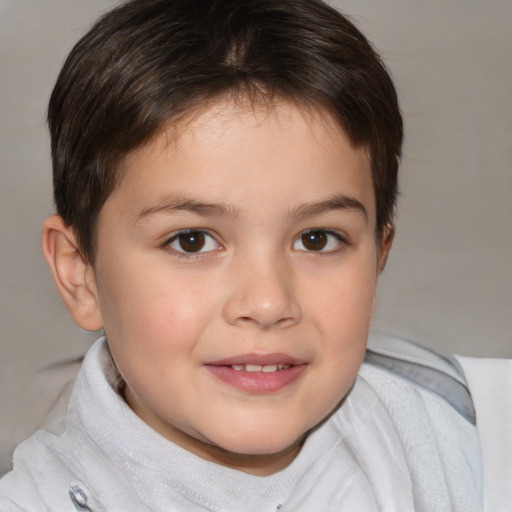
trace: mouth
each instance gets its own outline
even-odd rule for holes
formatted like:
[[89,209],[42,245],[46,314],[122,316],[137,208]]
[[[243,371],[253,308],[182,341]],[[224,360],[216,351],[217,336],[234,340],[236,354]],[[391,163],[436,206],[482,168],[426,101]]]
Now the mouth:
[[262,365],[252,364],[237,364],[231,365],[231,368],[236,371],[257,372],[267,373],[271,373],[286,370],[292,366],[289,364],[277,363],[275,364]]
[[207,363],[205,366],[216,378],[229,385],[251,394],[264,394],[276,392],[288,386],[298,379],[307,367],[306,362],[285,354],[246,354]]

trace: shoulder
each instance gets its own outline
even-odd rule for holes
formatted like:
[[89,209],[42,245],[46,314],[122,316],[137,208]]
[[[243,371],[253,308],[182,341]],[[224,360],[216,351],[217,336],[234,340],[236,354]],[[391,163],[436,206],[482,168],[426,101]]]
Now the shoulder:
[[428,438],[444,451],[443,458],[448,462],[448,453],[452,457],[456,451],[460,457],[473,460],[475,472],[480,460],[480,447],[476,425],[476,417],[473,400],[462,368],[459,363],[453,356],[401,339],[380,334],[370,339],[364,363],[359,371],[359,377],[371,387],[386,410],[405,444],[419,448]]
[[18,446],[14,453],[13,469],[0,480],[0,509],[4,512],[31,511],[60,510],[67,510],[66,506],[70,503],[68,494],[62,491],[62,482],[66,480],[66,470],[48,447],[54,436],[48,432],[40,430],[31,437]]
[[[452,357],[406,341],[385,336],[371,339],[365,359],[351,393],[340,407],[336,425],[342,435],[347,429],[346,425],[353,416],[356,428],[351,439],[363,452],[371,445],[373,453],[368,456],[369,466],[378,464],[385,467],[379,473],[387,478],[398,461],[403,460],[405,475],[403,485],[411,490],[418,504],[439,504],[437,510],[482,511],[482,469],[479,442],[472,399],[462,369],[457,361]],[[376,441],[370,445],[368,430],[373,425]],[[382,454],[383,448],[391,446],[386,453]],[[382,462],[387,457],[387,466]],[[360,413],[357,417],[353,411]]]
[[[76,511],[72,495],[75,484],[80,481],[86,468],[99,458],[98,452],[81,420],[82,414],[89,413],[94,415],[92,400],[83,392],[87,387],[83,373],[88,365],[84,363],[75,382],[66,385],[46,419],[44,427],[18,446],[14,452],[12,470],[0,480],[0,512],[31,511]],[[89,367],[92,355],[99,351],[100,345],[96,344],[88,351]],[[104,459],[97,464],[105,463]]]
[[464,419],[472,425],[476,425],[476,415],[472,397],[464,371],[458,360],[451,354],[407,340],[387,335],[379,334],[370,337],[361,375],[370,381],[386,379],[396,381],[403,386],[413,387],[430,395],[434,395],[440,398]]
[[383,335],[371,337],[360,376],[371,385],[397,423],[408,422],[416,415],[435,428],[431,431],[437,439],[452,438],[446,447],[450,451],[458,446],[467,455],[463,458],[481,458],[483,489],[486,511],[504,512],[512,501],[512,429],[512,361],[503,359],[474,358],[455,356],[399,338]]
[[[117,379],[105,341],[101,338],[89,350],[70,394],[71,386],[65,390],[46,422],[45,428],[38,431],[15,450],[13,458],[13,469],[0,480],[0,512],[40,512],[44,511],[73,512],[77,510],[146,510],[142,503],[133,501],[137,491],[126,483],[129,472],[124,470],[125,452],[113,448],[113,440],[120,438],[120,434],[134,425],[128,422],[136,418],[133,414],[124,414],[127,407],[118,396],[110,381]],[[123,493],[108,493],[111,488],[123,489]],[[122,445],[129,451],[133,446]],[[135,438],[126,435],[130,442]]]

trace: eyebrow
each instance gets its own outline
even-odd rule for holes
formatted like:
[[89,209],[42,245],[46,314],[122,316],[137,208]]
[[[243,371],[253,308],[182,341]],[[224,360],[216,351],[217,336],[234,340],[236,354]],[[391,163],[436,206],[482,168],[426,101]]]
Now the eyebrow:
[[137,216],[137,222],[142,219],[154,214],[163,213],[173,214],[179,211],[188,211],[206,217],[212,217],[229,216],[236,217],[238,214],[238,209],[232,206],[221,203],[202,202],[198,200],[181,197],[165,197],[155,205],[142,209]]
[[362,214],[366,221],[368,220],[368,212],[365,206],[357,199],[353,197],[345,195],[336,195],[316,202],[301,205],[289,212],[289,216],[301,220],[328,212],[334,210],[342,210],[353,211]]
[[[165,197],[155,205],[142,209],[137,216],[136,222],[149,216],[161,213],[173,214],[180,211],[187,211],[205,217],[220,217],[224,216],[235,217],[239,215],[239,209],[231,205],[220,203],[205,202],[189,198],[179,197]],[[335,210],[343,210],[359,212],[368,221],[368,213],[366,208],[360,201],[353,197],[344,195],[335,195],[316,202],[303,204],[287,212],[287,217],[302,220]]]

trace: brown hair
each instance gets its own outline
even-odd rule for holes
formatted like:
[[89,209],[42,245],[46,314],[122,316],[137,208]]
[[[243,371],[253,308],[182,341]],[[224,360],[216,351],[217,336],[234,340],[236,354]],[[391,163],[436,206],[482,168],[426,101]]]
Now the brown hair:
[[402,141],[402,121],[392,80],[378,56],[366,39],[348,19],[319,0],[135,0],[124,4],[103,16],[75,46],[66,60],[50,99],[48,119],[51,134],[55,201],[57,211],[67,225],[75,229],[84,258],[94,261],[95,227],[100,210],[120,179],[118,172],[120,162],[127,153],[148,142],[164,124],[173,123],[216,96],[230,92],[242,93],[254,101],[277,96],[291,99],[305,106],[326,111],[335,117],[355,147],[367,146],[371,159],[377,211],[377,236],[381,236],[385,226],[392,222],[397,192],[397,173]]

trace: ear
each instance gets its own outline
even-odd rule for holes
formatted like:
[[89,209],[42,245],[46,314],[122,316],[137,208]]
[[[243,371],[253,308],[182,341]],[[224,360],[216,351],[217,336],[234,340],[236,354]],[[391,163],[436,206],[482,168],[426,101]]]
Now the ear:
[[[385,227],[382,236],[379,242],[378,251],[377,265],[378,275],[380,275],[384,269],[386,264],[389,253],[393,242],[395,230],[394,232],[394,226],[390,224]],[[371,325],[375,313],[377,302],[377,291],[375,290],[373,295],[369,318],[369,324]]]
[[56,214],[46,218],[43,229],[41,246],[43,254],[49,266],[58,290],[68,310],[76,323],[84,329],[92,331],[100,329],[103,324],[100,312],[94,270],[92,265],[88,264],[80,252],[75,233],[73,229],[66,226],[62,218]]
[[378,262],[378,273],[380,274],[384,270],[387,260],[394,238],[395,233],[394,226],[389,224],[384,228],[381,239],[379,243]]

